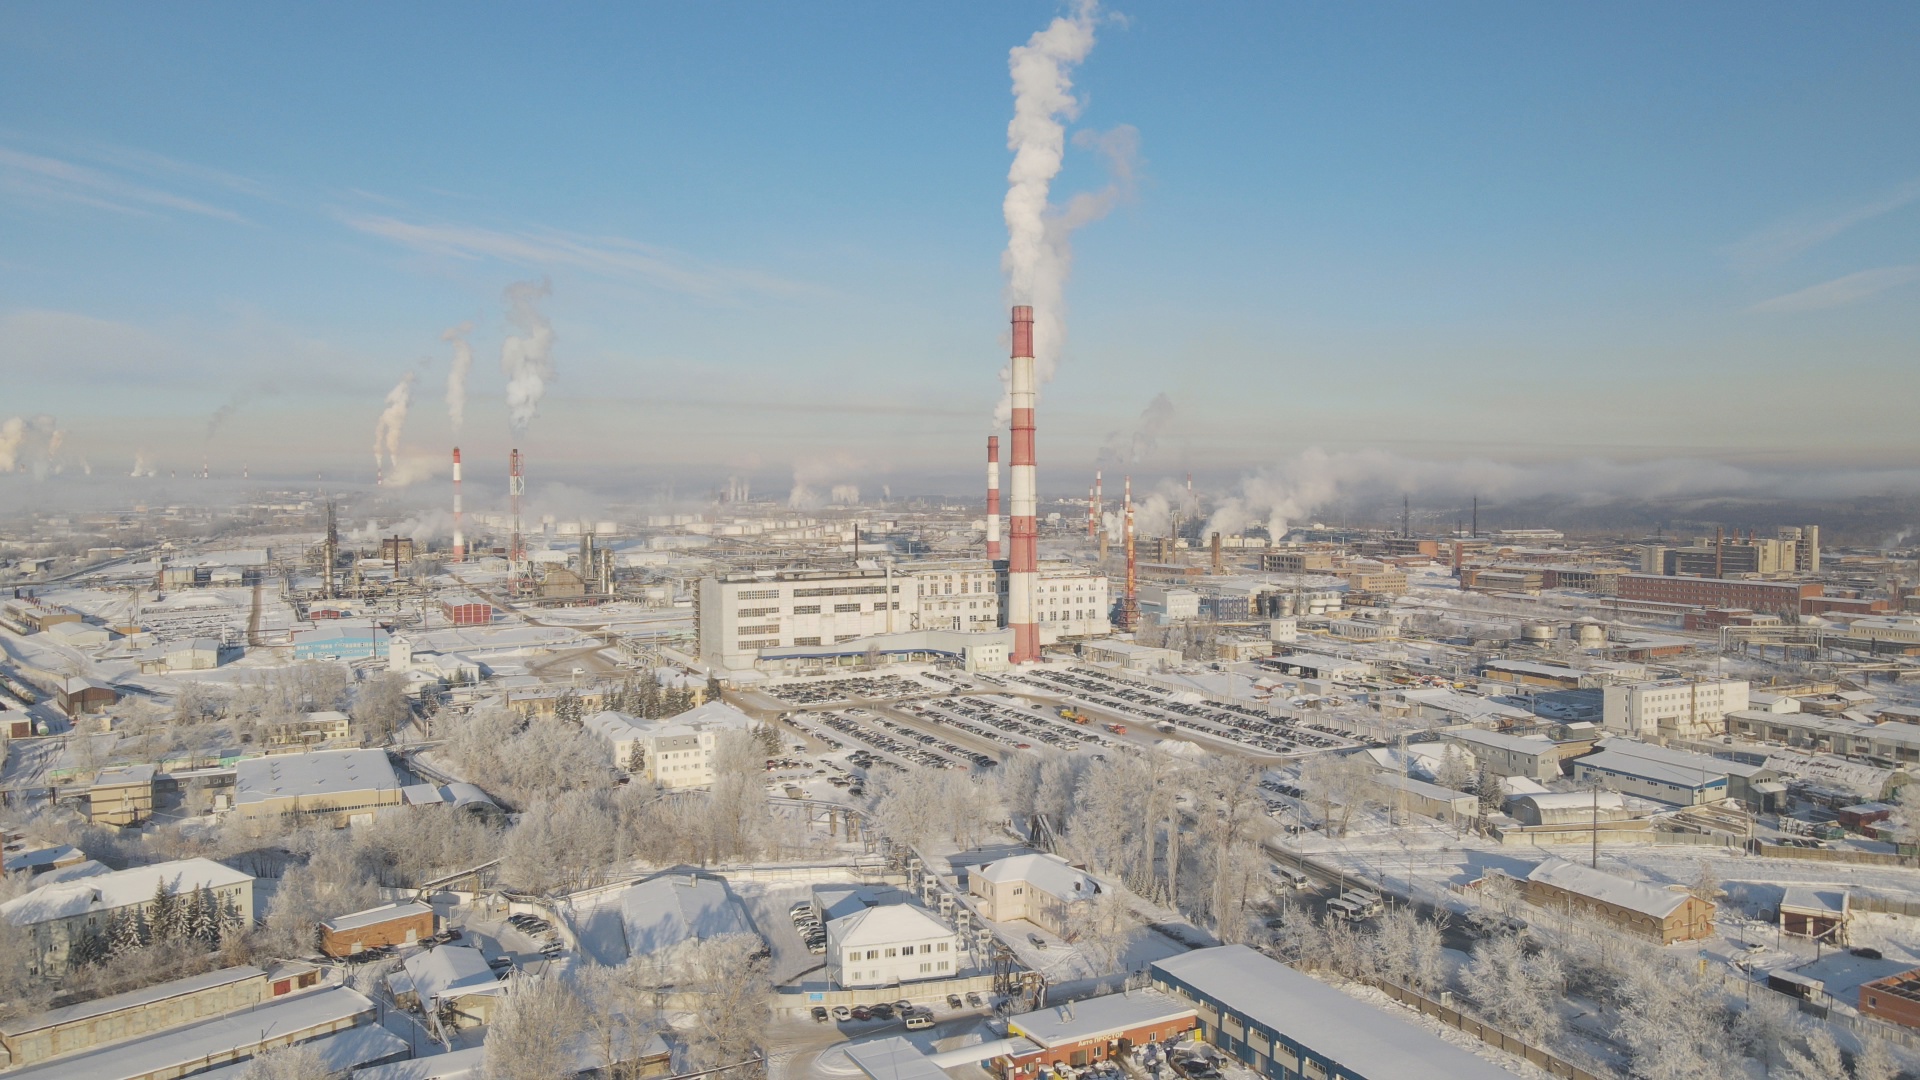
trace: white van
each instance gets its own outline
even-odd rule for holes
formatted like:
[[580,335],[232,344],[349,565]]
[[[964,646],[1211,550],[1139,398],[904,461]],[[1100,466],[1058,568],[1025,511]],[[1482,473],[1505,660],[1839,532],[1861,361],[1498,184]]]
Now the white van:
[[909,1011],[905,1017],[905,1027],[910,1030],[919,1030],[935,1026],[935,1019],[930,1011],[918,1008]]

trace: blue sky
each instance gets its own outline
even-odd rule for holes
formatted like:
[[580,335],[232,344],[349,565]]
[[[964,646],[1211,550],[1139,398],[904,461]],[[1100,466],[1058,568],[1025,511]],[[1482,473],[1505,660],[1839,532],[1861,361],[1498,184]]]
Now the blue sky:
[[[694,482],[735,470],[771,487],[793,480],[971,489],[1003,358],[1007,53],[1060,11],[1048,3],[842,4],[323,5],[15,3],[0,14],[0,416],[55,416],[63,465],[123,475],[141,450],[159,467],[372,475],[371,436],[387,390],[409,370],[420,373],[403,443],[437,462],[447,444],[444,328],[472,320],[476,361],[463,443],[488,462],[509,446],[499,355],[509,283],[547,277],[557,376],[522,442],[536,464]],[[1064,491],[1160,392],[1175,406],[1134,471],[1228,477],[1288,462],[1310,447],[1428,462],[1676,459],[1861,468],[1912,460],[1920,335],[1920,81],[1913,5],[1117,3],[1073,81],[1083,109],[1069,130],[1138,129],[1141,160],[1134,198],[1076,235],[1063,364],[1042,398],[1041,462]],[[1108,182],[1098,155],[1074,149],[1053,189],[1056,201]]]

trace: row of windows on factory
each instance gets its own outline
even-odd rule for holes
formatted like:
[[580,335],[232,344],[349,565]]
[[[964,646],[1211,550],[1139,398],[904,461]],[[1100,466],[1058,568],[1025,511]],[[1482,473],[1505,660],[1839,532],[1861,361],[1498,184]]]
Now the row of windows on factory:
[[[779,614],[780,608],[743,608],[737,610],[737,617],[743,619],[762,618]],[[819,615],[822,611],[822,605],[795,605],[792,611],[792,615]],[[857,613],[864,610],[859,602],[834,604],[832,609],[834,613]],[[888,609],[888,603],[884,601],[875,601],[871,609],[875,612],[882,612]],[[761,632],[756,628],[748,628],[742,627],[740,633]],[[891,603],[892,610],[899,610],[899,602],[895,601]]]
[[[884,955],[887,959],[899,956],[910,956],[916,953],[929,954],[936,952],[944,953],[949,951],[950,943],[945,941],[934,943],[925,943],[917,946],[913,945],[884,948]],[[874,960],[881,958],[883,951],[876,949],[867,949],[864,954],[864,960]],[[847,952],[846,962],[859,962],[862,958],[861,949]]]

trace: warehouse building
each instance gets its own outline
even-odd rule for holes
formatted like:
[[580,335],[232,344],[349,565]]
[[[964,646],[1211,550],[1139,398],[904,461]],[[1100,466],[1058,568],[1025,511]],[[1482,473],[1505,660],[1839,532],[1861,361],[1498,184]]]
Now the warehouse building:
[[1663,888],[1627,879],[1559,859],[1548,859],[1534,867],[1522,884],[1526,901],[1540,907],[1603,921],[1622,932],[1632,934],[1662,945],[1712,936],[1714,904],[1695,897],[1682,886]]
[[433,936],[436,929],[435,912],[430,905],[417,899],[391,903],[325,920],[319,924],[321,952],[330,957],[346,957],[377,946],[394,946],[417,943]]
[[[1728,798],[1728,772],[1715,766],[1655,759],[1645,755],[1611,748],[1604,748],[1573,762],[1575,780],[1597,783],[1611,790],[1678,806],[1688,806],[1714,802]],[[1703,759],[1716,764],[1719,759]]]
[[293,659],[301,661],[348,661],[387,657],[389,635],[387,630],[378,626],[356,624],[341,620],[331,625],[293,631]]
[[1561,777],[1561,760],[1582,748],[1585,744],[1558,744],[1540,735],[1523,737],[1478,729],[1445,730],[1441,735],[1442,742],[1460,746],[1473,756],[1478,766],[1499,777],[1522,776],[1539,782]]
[[1654,574],[1627,574],[1619,577],[1618,594],[1621,600],[1662,603],[1701,608],[1738,608],[1796,618],[1802,614],[1802,600],[1822,596],[1825,587],[1816,583],[1776,582],[1706,577],[1672,577]]
[[1449,1080],[1513,1080],[1510,1072],[1447,1042],[1400,1017],[1367,1005],[1242,944],[1196,950],[1154,962],[1149,968],[1153,989],[1195,1009],[1198,1033],[1259,1076],[1280,1080],[1405,1080],[1417,1077],[1445,1077]]
[[339,827],[371,823],[376,812],[402,804],[401,784],[384,749],[345,749],[294,753],[244,760],[237,764],[234,798],[236,812],[249,817],[274,817],[291,814]]

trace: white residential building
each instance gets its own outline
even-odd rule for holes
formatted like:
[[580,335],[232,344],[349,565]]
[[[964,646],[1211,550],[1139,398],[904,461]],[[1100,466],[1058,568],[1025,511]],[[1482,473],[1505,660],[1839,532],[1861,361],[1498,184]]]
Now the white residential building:
[[253,917],[253,876],[206,859],[192,858],[48,883],[0,905],[0,919],[30,935],[36,948],[35,971],[61,972],[73,947],[87,937],[105,935],[114,919],[124,913],[147,912],[161,888],[180,898],[206,889],[223,914],[231,912],[250,923]]
[[[644,753],[644,777],[661,788],[680,789],[710,786],[715,780],[719,739],[727,731],[749,731],[758,724],[744,712],[716,700],[665,720],[633,722],[643,731],[637,743]],[[626,769],[634,743],[628,743],[626,757],[616,758],[616,764]]]
[[1652,740],[1691,738],[1725,734],[1727,714],[1749,708],[1749,684],[1744,680],[1697,681],[1674,679],[1603,687],[1603,726],[1608,732]]
[[995,922],[1024,920],[1062,937],[1069,933],[1073,920],[1086,911],[1102,890],[1095,880],[1060,857],[1047,852],[1008,857],[968,871],[968,891],[982,917]]
[[884,904],[835,919],[826,924],[830,980],[842,988],[879,987],[921,980],[953,977],[959,971],[959,942],[954,930],[925,909],[907,904]]

